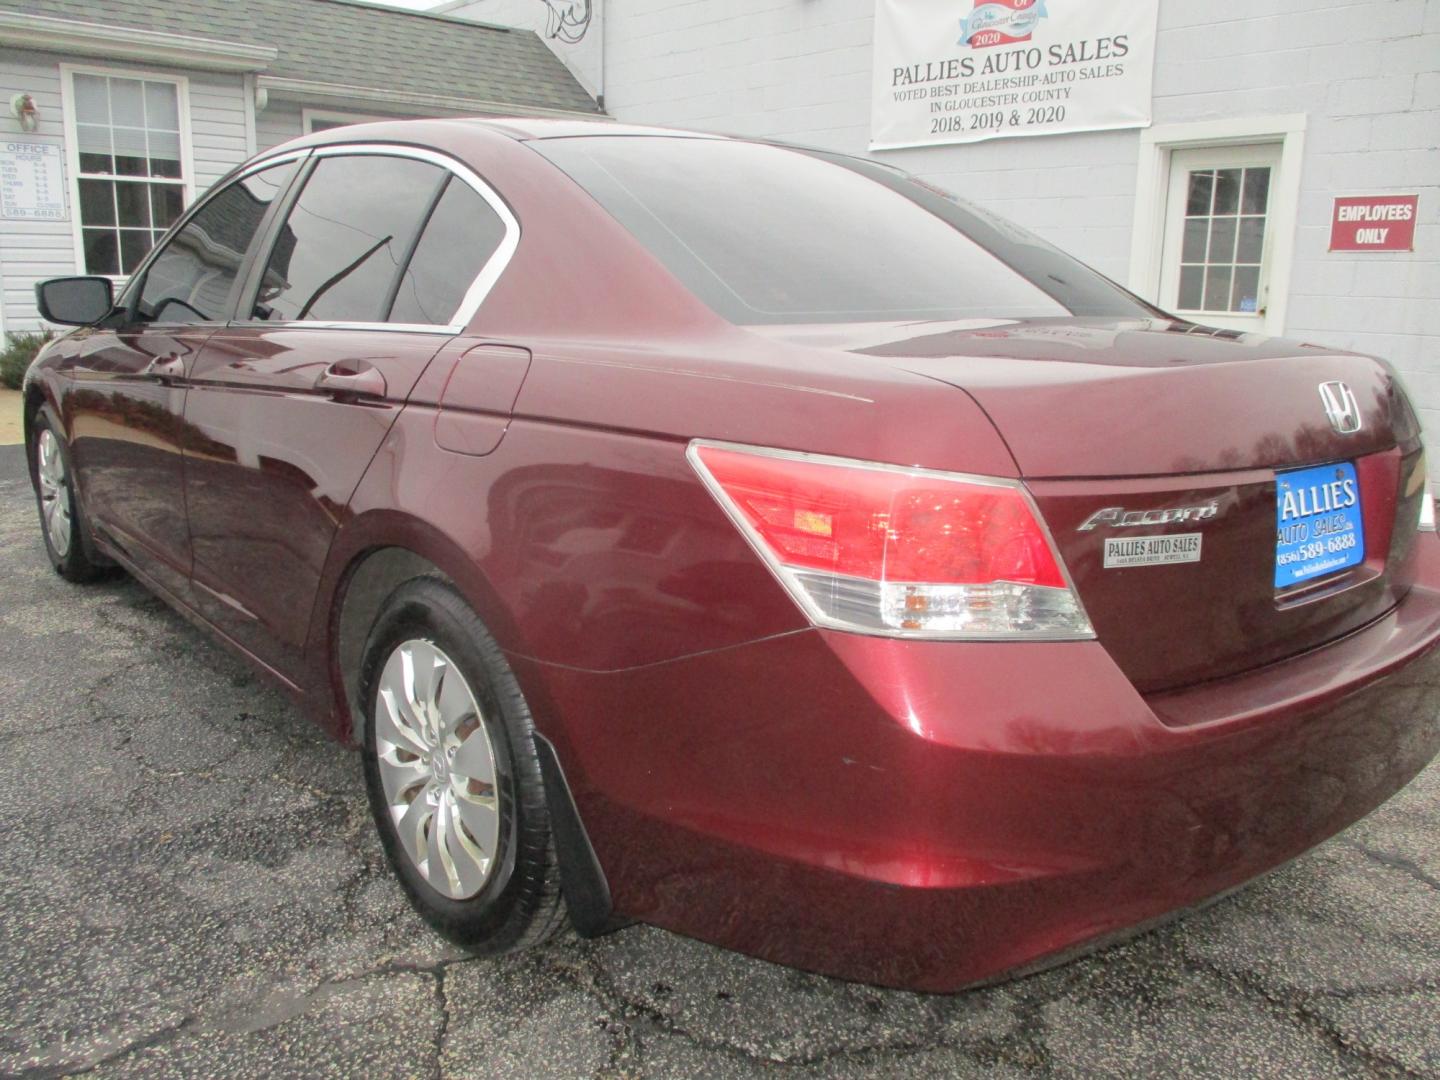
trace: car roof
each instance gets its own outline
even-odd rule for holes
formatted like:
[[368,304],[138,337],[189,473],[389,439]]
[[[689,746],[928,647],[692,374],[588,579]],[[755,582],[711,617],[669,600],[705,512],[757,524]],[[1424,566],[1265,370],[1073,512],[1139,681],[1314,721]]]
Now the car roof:
[[443,117],[420,119],[386,119],[329,128],[289,141],[284,147],[316,146],[371,140],[425,143],[428,136],[467,131],[498,135],[517,141],[525,141],[592,136],[664,136],[727,140],[725,135],[654,126],[621,123],[607,118],[553,118],[522,116],[481,116],[477,117]]
[[467,122],[484,126],[522,141],[590,136],[677,136],[722,139],[728,136],[658,126],[627,124],[608,119],[552,118],[517,117],[469,118]]
[[[525,116],[480,116],[382,120],[341,126],[311,133],[267,149],[243,167],[248,168],[267,158],[287,152],[351,143],[392,143],[444,149],[458,136],[507,139],[518,143],[591,137],[675,138],[764,145],[790,150],[856,158],[854,154],[780,140],[746,135],[696,131],[681,128],[621,123],[608,118],[556,118]],[[893,169],[889,164],[861,158],[871,164]]]

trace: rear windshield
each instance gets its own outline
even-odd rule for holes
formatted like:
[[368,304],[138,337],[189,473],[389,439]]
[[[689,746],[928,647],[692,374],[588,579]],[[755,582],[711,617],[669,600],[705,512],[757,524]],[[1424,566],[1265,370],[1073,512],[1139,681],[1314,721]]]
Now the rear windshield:
[[701,138],[600,136],[542,140],[530,144],[571,176],[707,305],[734,324],[755,324],[1065,317],[1145,317],[1154,313],[1103,277],[1029,233],[896,170],[861,159],[762,144]]

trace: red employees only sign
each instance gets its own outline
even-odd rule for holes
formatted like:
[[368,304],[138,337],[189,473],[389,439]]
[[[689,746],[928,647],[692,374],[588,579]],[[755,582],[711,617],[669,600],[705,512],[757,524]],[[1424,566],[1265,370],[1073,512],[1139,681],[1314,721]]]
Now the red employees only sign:
[[1380,195],[1336,198],[1329,251],[1335,252],[1413,252],[1418,202],[1418,195]]

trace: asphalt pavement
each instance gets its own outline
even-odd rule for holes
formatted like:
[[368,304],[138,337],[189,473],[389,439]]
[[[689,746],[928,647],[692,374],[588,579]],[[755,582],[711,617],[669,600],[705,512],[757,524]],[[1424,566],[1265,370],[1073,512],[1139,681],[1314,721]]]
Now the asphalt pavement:
[[534,953],[497,960],[470,959],[434,937],[410,911],[386,869],[367,814],[358,759],[314,730],[278,693],[126,577],[77,588],[47,566],[18,449],[0,447],[0,1023],[0,1075],[408,1077],[1176,1076],[1211,1077],[1440,1076],[1440,765],[1347,833],[1205,912],[1043,975],[964,995],[925,996],[859,986],[786,970],[639,925],[591,942],[567,936]]

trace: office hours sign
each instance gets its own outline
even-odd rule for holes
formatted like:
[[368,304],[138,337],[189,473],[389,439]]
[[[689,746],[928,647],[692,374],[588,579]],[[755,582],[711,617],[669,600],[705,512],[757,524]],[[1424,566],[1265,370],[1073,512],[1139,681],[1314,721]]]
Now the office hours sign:
[[876,0],[871,150],[968,142],[990,139],[1149,126],[1151,119],[1152,87],[1159,0],[895,0]]
[[64,221],[67,217],[61,149],[54,144],[9,140],[0,142],[0,216],[7,220]]

